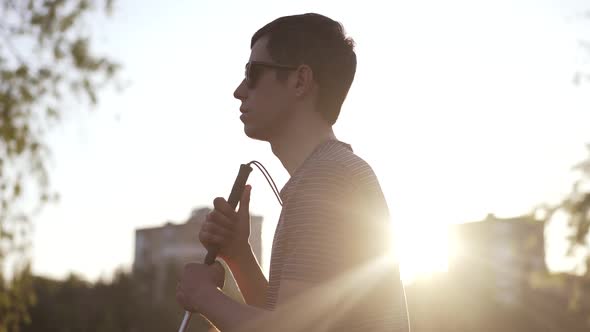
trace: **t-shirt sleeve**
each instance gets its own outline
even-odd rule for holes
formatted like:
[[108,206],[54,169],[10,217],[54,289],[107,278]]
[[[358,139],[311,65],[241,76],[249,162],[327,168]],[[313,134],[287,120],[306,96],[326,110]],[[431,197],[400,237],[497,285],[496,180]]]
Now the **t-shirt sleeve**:
[[323,282],[359,267],[382,255],[388,254],[390,246],[389,233],[389,222],[387,206],[379,187],[354,175],[343,166],[330,162],[318,162],[301,179],[294,191],[285,217],[289,224],[288,248],[283,268],[282,279],[303,281],[315,283]]

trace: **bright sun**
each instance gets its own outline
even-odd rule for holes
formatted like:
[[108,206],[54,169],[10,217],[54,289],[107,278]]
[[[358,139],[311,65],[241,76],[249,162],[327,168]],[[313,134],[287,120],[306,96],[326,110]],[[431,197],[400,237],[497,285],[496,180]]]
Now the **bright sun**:
[[447,229],[445,225],[438,225],[413,223],[413,224],[398,226],[396,233],[397,245],[397,250],[399,254],[401,275],[402,279],[405,284],[410,283],[418,278],[425,277],[434,273],[446,271],[448,267],[449,247],[447,233]]
[[[427,277],[434,273],[447,271],[449,259],[454,255],[454,249],[450,246],[452,241],[448,236],[448,226],[444,223],[421,222],[407,218],[401,218],[408,221],[408,222],[395,225],[391,224],[395,229],[392,233],[395,237],[397,257],[400,262],[400,266],[401,278],[405,284],[409,284],[417,279]],[[264,258],[263,257],[264,270],[268,272],[270,265],[270,249],[275,229],[270,225],[263,228]]]

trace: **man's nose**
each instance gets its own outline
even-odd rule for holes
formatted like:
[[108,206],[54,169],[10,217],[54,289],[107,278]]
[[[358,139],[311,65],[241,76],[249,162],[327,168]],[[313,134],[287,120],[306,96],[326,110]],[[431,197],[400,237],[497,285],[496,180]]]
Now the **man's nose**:
[[245,83],[245,79],[244,78],[235,90],[233,94],[234,98],[238,99],[242,101],[247,98],[247,90],[248,90]]

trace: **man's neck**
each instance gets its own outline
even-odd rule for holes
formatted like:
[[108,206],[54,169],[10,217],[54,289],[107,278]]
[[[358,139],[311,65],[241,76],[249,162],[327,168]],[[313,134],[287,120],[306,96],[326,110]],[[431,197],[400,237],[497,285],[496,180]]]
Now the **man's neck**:
[[336,138],[331,126],[319,126],[316,128],[309,128],[305,130],[298,129],[287,132],[270,142],[272,150],[275,155],[281,162],[291,177],[299,167],[318,145],[328,140],[335,140]]

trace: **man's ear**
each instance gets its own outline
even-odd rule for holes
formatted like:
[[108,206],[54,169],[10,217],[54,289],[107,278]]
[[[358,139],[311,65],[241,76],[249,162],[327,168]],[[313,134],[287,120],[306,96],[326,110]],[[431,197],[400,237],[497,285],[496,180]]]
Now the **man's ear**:
[[311,68],[307,65],[300,65],[295,72],[296,78],[295,84],[296,94],[297,97],[301,97],[306,95],[311,92],[315,84],[313,72]]

